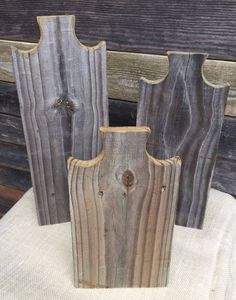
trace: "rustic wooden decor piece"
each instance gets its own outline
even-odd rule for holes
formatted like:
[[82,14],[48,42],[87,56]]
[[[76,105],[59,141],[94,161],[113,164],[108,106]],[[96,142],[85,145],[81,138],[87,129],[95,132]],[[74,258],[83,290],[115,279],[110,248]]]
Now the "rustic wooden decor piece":
[[156,160],[146,152],[146,142],[150,131],[148,127],[102,127],[101,131],[104,137],[104,147],[102,151],[95,159],[87,161],[78,160],[72,157],[68,161],[69,173],[68,177],[70,194],[70,201],[75,279],[75,287],[101,288],[106,287],[147,287],[166,286],[167,280],[172,236],[177,198],[181,160],[177,157],[164,160]]
[[157,81],[150,81],[142,79],[140,85],[140,98],[137,115],[137,126],[146,125],[151,128],[151,134],[149,139],[147,148],[150,154],[159,159],[165,159],[176,155],[180,156],[182,163],[176,224],[196,228],[201,228],[203,221],[207,198],[216,157],[217,148],[224,116],[224,112],[229,86],[225,85],[219,86],[213,85],[206,81],[202,73],[202,66],[207,56],[206,54],[169,52],[169,73],[163,80]]
[[27,146],[39,220],[40,224],[48,224],[69,221],[69,197],[68,192],[66,159],[72,155],[81,159],[92,159],[100,152],[101,142],[99,135],[99,127],[103,125],[108,126],[108,109],[106,79],[106,46],[104,42],[94,47],[86,47],[77,40],[74,31],[74,16],[62,16],[37,17],[41,32],[41,38],[38,46],[30,50],[21,50],[13,49],[13,61],[24,131]]

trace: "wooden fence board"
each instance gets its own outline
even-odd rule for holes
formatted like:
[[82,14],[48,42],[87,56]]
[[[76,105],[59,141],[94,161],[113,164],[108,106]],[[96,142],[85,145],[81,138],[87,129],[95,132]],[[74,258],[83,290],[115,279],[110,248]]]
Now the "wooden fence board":
[[25,147],[21,145],[15,145],[10,143],[0,142],[0,166],[8,167],[11,168],[24,171],[29,171],[28,157],[27,152]]
[[74,263],[75,287],[147,287],[166,286],[170,259],[171,242],[175,216],[175,207],[177,200],[180,169],[180,158],[158,161],[146,153],[146,143],[150,129],[146,127],[103,127],[104,145],[103,151],[94,160],[84,161],[70,158],[68,163],[69,169],[68,184],[69,182]]
[[[166,56],[135,53],[131,53],[108,51],[107,63],[108,81],[108,98],[132,101],[137,101],[139,97],[139,83],[140,77],[145,77],[151,80],[157,80],[162,78],[168,73],[168,59]],[[228,115],[236,116],[236,62],[212,60],[206,60],[203,66],[203,72],[207,80],[215,84],[225,83],[229,83],[231,87],[229,93],[225,114]],[[15,79],[13,74],[11,52],[10,47],[13,46],[24,49],[30,49],[37,44],[30,43],[0,40],[0,80],[14,82]]]
[[13,202],[14,204],[24,193],[25,192],[15,189],[11,188],[6,186],[0,185],[0,198],[3,198]]
[[182,163],[179,197],[177,211],[176,224],[196,228],[201,228],[203,222],[209,187],[216,157],[220,134],[223,122],[224,110],[228,92],[228,86],[213,86],[202,77],[201,69],[203,63],[206,58],[205,54],[190,54],[173,52],[169,54],[170,64],[169,72],[165,79],[155,82],[142,79],[140,91],[140,98],[137,115],[137,126],[149,126],[151,129],[151,134],[149,139],[147,148],[150,154],[159,159],[165,159],[177,155],[181,157]]
[[16,144],[23,145],[25,145],[25,140],[23,131],[21,118],[9,115],[3,114],[0,113],[0,141]]
[[109,122],[110,126],[135,126],[136,124],[137,103],[133,102],[123,101],[111,99],[109,99]]
[[14,188],[15,189],[6,186],[0,185],[0,217],[3,215],[14,206],[15,203],[23,196],[24,192],[16,189]]
[[31,182],[30,173],[27,171],[23,171],[12,168],[0,166],[0,184],[15,189],[23,191],[27,191],[32,185]]
[[214,173],[212,183],[212,187],[218,190],[229,193],[230,194],[236,198],[236,186],[235,182],[236,176],[236,160],[230,160],[224,159],[218,158],[220,159],[217,159]]
[[19,102],[17,93],[16,89],[16,85],[13,83],[8,82],[0,81],[0,113],[8,114],[11,115],[16,116],[20,116]]
[[[236,118],[234,117],[225,117],[224,120],[221,134],[217,157],[226,159],[231,160],[235,160],[236,162]],[[235,171],[236,173],[236,168]],[[236,181],[236,176],[235,179]]]
[[15,202],[10,201],[0,197],[0,218],[5,214],[12,208],[15,203]]
[[236,22],[235,18],[236,12],[235,2],[231,0],[221,0],[193,1],[183,0],[179,1],[175,0],[146,0],[128,1],[88,0],[46,1],[12,0],[10,1],[0,1],[0,9],[1,13],[0,26],[0,36],[5,39],[33,41],[37,41],[40,35],[39,30],[35,21],[36,16],[41,15],[76,14],[76,30],[78,35],[82,42],[91,45],[95,44],[101,40],[107,40],[109,49],[113,50],[163,54],[166,50],[187,51],[203,51],[222,59],[233,60],[236,58]]

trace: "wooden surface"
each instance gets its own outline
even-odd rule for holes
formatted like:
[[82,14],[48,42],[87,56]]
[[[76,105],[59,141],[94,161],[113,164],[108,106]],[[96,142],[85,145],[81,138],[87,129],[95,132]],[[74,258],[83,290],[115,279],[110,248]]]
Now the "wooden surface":
[[[166,56],[135,53],[131,53],[108,51],[107,63],[108,89],[108,98],[132,101],[138,101],[139,97],[139,83],[140,77],[145,77],[151,80],[157,80],[163,78],[168,72],[168,60]],[[230,83],[230,88],[225,114],[228,115],[236,116],[236,62],[213,60],[206,60],[203,66],[203,73],[207,80],[215,84]],[[21,42],[0,40],[0,80],[14,82],[15,80],[12,67],[11,46],[13,46],[24,49],[31,49],[38,44]],[[9,86],[6,91],[11,88]]]
[[9,114],[7,115],[16,116],[20,116],[19,103],[16,87],[16,85],[12,83],[0,81],[0,113]]
[[[236,141],[236,118],[225,116],[223,125],[221,135],[214,174],[212,182],[212,187],[235,196],[236,197],[235,181],[236,175],[236,167],[235,163],[236,157],[234,149],[235,149]],[[136,122],[136,113],[137,103],[128,101],[110,100],[109,103],[109,116],[110,126],[135,126]],[[2,160],[3,163],[11,167],[12,168],[5,168],[1,166],[1,160],[0,163],[0,183],[7,185],[16,190],[20,189],[26,191],[31,185],[30,175],[28,171],[25,172],[14,169],[18,167],[17,162],[15,165],[15,160],[5,156]],[[15,85],[4,82],[0,82],[0,94],[1,96],[1,91],[5,91],[2,98],[0,97],[0,109],[4,110],[9,115],[5,115],[7,120],[10,116],[9,113],[19,116],[19,105]],[[26,148],[24,151],[24,159],[20,156],[21,150],[21,146],[18,151],[15,147],[16,138],[23,135],[23,128],[16,126],[16,132],[13,126],[3,125],[5,129],[5,134],[7,137],[9,149],[13,148],[16,157],[21,157],[24,161],[27,161],[26,152]],[[12,205],[12,202],[7,199],[5,199],[8,203],[9,209]],[[0,210],[0,213],[4,214],[6,210],[4,208],[4,212]],[[11,100],[9,104],[7,99]],[[0,149],[1,147],[1,140],[0,142]]]
[[172,236],[177,198],[180,169],[180,160],[176,158],[158,161],[146,153],[146,143],[149,132],[148,127],[103,127],[104,145],[103,151],[94,160],[84,161],[70,158],[68,162],[69,170],[69,183],[74,262],[75,278],[75,286],[95,288],[104,287],[146,287],[165,286],[167,282]]
[[235,185],[236,177],[236,118],[232,117],[226,117],[224,120],[217,156],[216,164],[213,179],[212,186],[217,189],[232,194],[236,199],[236,183]]
[[0,166],[3,166],[13,168],[19,170],[25,171],[29,171],[29,167],[28,160],[27,152],[25,146],[14,144],[2,142],[0,142]]
[[212,186],[214,188],[221,191],[229,193],[236,198],[236,186],[235,182],[236,176],[236,160],[229,160],[222,158],[218,158],[220,159],[217,159],[213,177]]
[[21,118],[5,114],[0,114],[0,142],[5,142],[22,145],[25,145],[25,141],[23,131]]
[[24,192],[19,190],[14,189],[6,186],[0,185],[0,216],[5,213],[23,196]]
[[[19,107],[16,95],[15,85],[6,81],[13,81],[10,44],[25,49],[32,48],[32,43],[9,41],[7,40],[38,41],[40,34],[36,21],[36,15],[54,14],[76,14],[76,30],[79,37],[82,41],[91,45],[101,40],[108,40],[108,49],[129,52],[108,51],[108,89],[109,97],[117,100],[110,101],[110,124],[115,126],[134,125],[136,103],[118,101],[117,99],[137,101],[138,95],[139,77],[144,76],[152,81],[164,77],[168,70],[168,62],[166,56],[142,54],[143,53],[166,54],[166,50],[204,51],[210,53],[210,57],[220,58],[222,61],[213,61],[207,60],[203,67],[206,78],[213,83],[229,82],[231,86],[225,113],[227,115],[236,116],[236,94],[235,49],[234,43],[236,39],[234,22],[235,4],[231,1],[204,1],[198,2],[180,1],[141,1],[129,2],[121,1],[115,3],[108,1],[75,1],[33,2],[28,0],[17,1],[0,2],[1,15],[0,22],[0,38],[8,41],[0,40],[0,79],[6,82],[0,82],[0,112],[12,115],[19,115]],[[215,171],[218,175],[213,177],[213,185],[217,183],[217,188],[235,195],[234,184],[236,172],[233,162],[233,158],[225,159],[218,158]],[[12,168],[5,168],[0,165],[0,181],[8,181],[11,186],[26,188],[30,185],[29,173],[14,169],[14,162],[7,162]],[[227,153],[232,144],[233,128],[227,138],[221,139],[219,152],[225,149]],[[11,143],[14,147],[15,138],[13,135]],[[224,136],[224,125],[222,134]],[[10,140],[12,135],[8,134]],[[224,60],[233,60],[228,62]]]
[[100,150],[101,146],[100,137],[98,133],[99,126],[108,125],[108,107],[106,83],[106,48],[104,42],[94,48],[89,48],[79,43],[74,33],[74,16],[60,16],[58,17],[42,17],[38,18],[42,34],[39,45],[32,50],[26,51],[13,49],[13,60],[23,125],[28,153],[39,221],[41,225],[69,221],[69,209],[67,179],[66,158],[71,155],[83,159],[90,159],[96,156]]
[[223,126],[221,134],[219,146],[217,154],[218,158],[224,158],[230,160],[235,160],[236,162],[236,118],[232,117],[225,117],[224,119]]
[[[236,143],[236,118],[226,116],[224,119],[219,146],[214,174],[212,182],[212,187],[235,196],[236,197],[235,181],[236,175],[236,156],[234,151]],[[110,126],[135,126],[136,122],[136,111],[137,103],[133,102],[113,100],[109,100],[109,116]],[[12,168],[3,168],[0,161],[0,183],[4,184],[13,188],[26,191],[31,185],[30,174],[27,172],[20,171],[16,169],[15,161],[10,158],[5,156],[2,160],[4,164],[6,164]],[[14,148],[16,157],[20,157],[21,149],[16,150],[14,144],[16,140],[15,131],[8,131],[8,128],[12,128],[7,126],[5,133],[9,141],[8,145],[9,149]],[[18,99],[16,94],[15,100],[12,96],[12,103],[8,107],[7,113],[13,112],[19,115],[16,109],[18,105]],[[17,131],[21,137],[23,133],[17,125]],[[26,150],[25,151],[24,160],[27,161]],[[4,91],[4,85],[0,82],[0,85]],[[13,202],[9,202],[8,207],[10,208]],[[10,96],[13,94],[10,89]],[[0,108],[1,106],[1,99],[0,97]],[[10,117],[8,114],[6,118]],[[1,147],[1,140],[0,142],[0,149]]]
[[204,215],[211,179],[216,157],[218,144],[224,116],[224,109],[227,97],[228,90],[228,86],[214,86],[209,83],[202,77],[201,68],[206,56],[203,54],[169,53],[169,60],[170,66],[168,75],[162,80],[157,82],[153,82],[143,79],[140,85],[140,98],[137,115],[137,126],[149,126],[151,129],[151,134],[149,139],[147,148],[150,154],[159,159],[165,159],[177,155],[181,156],[182,162],[182,168],[180,181],[179,198],[177,212],[176,224],[196,228],[201,228],[203,223]]
[[112,126],[135,126],[136,124],[137,103],[132,102],[109,99],[109,125]]
[[41,15],[76,14],[76,29],[78,36],[82,42],[91,45],[95,44],[101,40],[106,40],[108,43],[108,49],[113,50],[163,54],[166,50],[199,51],[209,52],[213,57],[235,60],[236,56],[236,22],[235,17],[236,11],[235,2],[231,0],[223,0],[193,1],[183,0],[179,1],[175,0],[150,0],[124,1],[92,0],[88,1],[84,0],[50,1],[10,0],[12,1],[0,1],[0,8],[1,13],[0,26],[0,36],[5,39],[20,40],[37,41],[40,35],[39,30],[35,22],[36,16]]
[[32,186],[31,182],[30,173],[26,171],[18,170],[14,168],[8,167],[0,166],[0,185],[4,185],[5,186],[10,187],[13,189],[20,190],[25,192],[26,191]]

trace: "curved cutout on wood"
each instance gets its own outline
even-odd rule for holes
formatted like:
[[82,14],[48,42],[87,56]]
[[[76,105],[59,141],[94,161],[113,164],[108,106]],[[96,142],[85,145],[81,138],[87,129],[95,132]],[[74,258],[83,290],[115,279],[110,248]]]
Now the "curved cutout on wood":
[[80,161],[72,157],[68,161],[69,174],[68,179],[70,195],[70,203],[74,264],[75,286],[95,288],[104,287],[148,287],[165,286],[167,282],[172,237],[178,191],[181,160],[177,157],[159,161],[147,154],[146,149],[146,143],[150,130],[146,127],[110,127],[101,129],[104,148],[100,155],[93,161]]
[[176,155],[180,156],[182,164],[177,215],[176,224],[191,227],[201,228],[203,221],[206,203],[216,156],[224,114],[224,111],[229,88],[228,84],[218,86],[211,84],[205,80],[202,71],[202,66],[208,54],[196,53],[168,52],[169,64],[169,71],[166,77],[160,81],[150,81],[143,79],[140,83],[140,100],[138,104],[137,123],[138,126],[150,126],[151,132],[147,147],[150,154],[159,159],[164,159]]
[[72,155],[80,159],[91,159],[97,156],[101,149],[101,140],[98,132],[100,126],[108,126],[108,112],[106,66],[106,46],[104,42],[95,47],[87,47],[78,42],[74,32],[74,16],[65,16],[58,16],[38,17],[38,22],[42,33],[39,45],[29,51],[12,49],[13,61],[22,118],[29,158],[32,178],[40,224],[49,224],[69,221],[69,200],[68,193],[66,159]]

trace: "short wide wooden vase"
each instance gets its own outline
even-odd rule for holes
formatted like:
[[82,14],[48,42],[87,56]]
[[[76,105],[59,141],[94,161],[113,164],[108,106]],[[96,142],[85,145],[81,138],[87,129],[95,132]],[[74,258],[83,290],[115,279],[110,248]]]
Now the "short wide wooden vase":
[[103,150],[95,159],[86,161],[79,160],[72,157],[68,160],[69,176],[70,207],[72,228],[75,286],[87,288],[126,287],[150,287],[165,286],[167,282],[172,238],[178,192],[180,168],[181,163],[178,157],[171,158],[166,160],[156,160],[146,152],[146,144],[150,129],[146,127],[102,127],[100,130],[103,136]]

